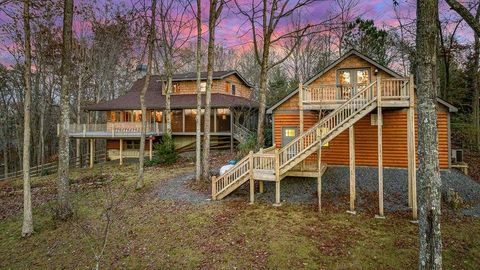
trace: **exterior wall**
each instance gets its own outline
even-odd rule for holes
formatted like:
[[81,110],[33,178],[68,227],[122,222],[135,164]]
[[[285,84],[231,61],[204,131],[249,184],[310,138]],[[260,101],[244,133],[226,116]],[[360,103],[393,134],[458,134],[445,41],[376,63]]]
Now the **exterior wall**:
[[[407,167],[407,112],[405,109],[397,110],[384,110],[383,113],[384,120],[383,133],[383,163],[385,167]],[[369,114],[355,124],[355,134],[356,166],[377,166],[377,125],[371,125],[371,116]],[[347,129],[332,140],[327,147],[322,147],[322,161],[330,165],[349,165],[349,159],[348,129]],[[438,122],[439,156],[440,166],[443,170],[448,168],[448,112],[441,108],[438,113]],[[284,113],[279,112],[274,114],[274,140],[278,148],[281,146],[281,127],[286,126],[299,126],[299,114],[294,112]],[[309,112],[304,113],[304,124],[306,129],[314,125],[317,119],[315,113]],[[418,128],[416,119],[415,122],[415,127],[416,137]]]
[[[250,99],[251,97],[251,89],[246,85],[243,82],[237,75],[233,74],[221,80],[213,80],[212,85],[212,93],[216,93],[231,94],[231,90],[230,83],[234,83],[236,86],[236,96],[244,97]],[[177,85],[176,90],[173,94],[196,94],[196,81],[182,81],[173,83]]]

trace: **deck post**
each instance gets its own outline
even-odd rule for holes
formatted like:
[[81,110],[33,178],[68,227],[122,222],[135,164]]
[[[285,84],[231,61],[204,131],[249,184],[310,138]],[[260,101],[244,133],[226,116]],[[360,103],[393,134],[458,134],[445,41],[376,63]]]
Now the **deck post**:
[[123,139],[120,139],[119,154],[119,165],[123,165]]
[[280,173],[279,162],[279,149],[275,149],[275,202],[273,206],[281,206],[280,187]]
[[153,157],[153,140],[151,139],[149,139],[149,160],[151,161]]
[[317,157],[318,167],[317,184],[317,188],[318,206],[318,211],[321,212],[321,202],[322,178],[322,174],[321,161],[321,157],[322,143],[320,139],[319,138],[319,143]]
[[416,167],[416,163],[415,128],[415,110],[414,106],[415,102],[414,97],[414,85],[413,76],[410,76],[409,85],[409,106],[407,114],[407,128],[408,162],[408,175],[409,199],[408,204],[412,209],[412,216],[413,220],[417,220],[417,204]]
[[378,215],[374,216],[377,218],[384,218],[384,207],[383,202],[384,198],[383,194],[384,190],[383,185],[383,147],[382,143],[383,141],[382,132],[383,120],[382,111],[381,88],[381,79],[379,75],[377,78],[377,145],[378,167],[378,189],[379,209]]
[[[230,120],[230,152],[233,153],[234,144],[233,131],[234,133],[233,126],[233,114],[231,111]],[[216,122],[216,119],[215,120]]]
[[[303,134],[304,130],[304,120],[303,101],[303,88],[302,77],[300,74],[299,81],[299,122],[300,136]],[[302,172],[304,168],[304,160],[302,160],[300,165],[301,169]],[[303,149],[304,145],[303,141],[301,138],[300,144],[302,149]]]
[[349,172],[350,180],[350,208],[347,212],[351,214],[356,214],[355,210],[356,190],[356,174],[355,169],[356,171],[355,154],[355,137],[354,126],[350,126],[349,129],[349,162],[350,168]]
[[250,168],[249,172],[249,176],[250,200],[250,204],[254,204],[255,194],[254,182],[253,171],[254,166],[253,161],[253,151],[250,151],[249,154],[249,168]]
[[217,194],[216,187],[216,176],[212,176],[212,200],[216,200],[216,192]]
[[94,160],[94,140],[92,139],[90,139],[90,154],[89,167],[92,168],[93,168]]

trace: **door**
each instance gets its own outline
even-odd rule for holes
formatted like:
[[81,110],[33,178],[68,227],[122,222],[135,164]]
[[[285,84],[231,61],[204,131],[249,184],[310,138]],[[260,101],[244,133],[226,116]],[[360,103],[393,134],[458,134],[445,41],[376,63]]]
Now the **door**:
[[282,146],[284,146],[286,145],[298,136],[298,127],[282,127]]

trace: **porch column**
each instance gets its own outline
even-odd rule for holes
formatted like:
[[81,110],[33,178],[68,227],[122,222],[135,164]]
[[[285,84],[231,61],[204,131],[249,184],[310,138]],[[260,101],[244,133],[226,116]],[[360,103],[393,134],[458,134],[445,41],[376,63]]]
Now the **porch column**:
[[77,138],[76,141],[76,153],[75,157],[76,155],[75,164],[76,162],[75,166],[78,168],[82,167],[81,166],[81,142],[79,138]]
[[93,168],[94,162],[94,140],[92,139],[90,139],[90,158],[89,162],[90,160],[89,167],[92,168]]
[[[300,132],[299,136],[301,136],[303,134],[304,130],[304,120],[303,101],[303,88],[302,77],[300,74],[299,79],[299,124]],[[302,160],[300,166],[301,171],[303,171],[305,162],[305,160]],[[302,139],[300,143],[302,148],[303,150],[304,145],[303,141]]]
[[[230,111],[230,150],[232,154],[233,152],[234,145],[233,130],[233,112],[230,107],[229,109]],[[216,121],[216,113],[215,115],[215,123]],[[216,132],[216,129],[215,130]]]
[[349,129],[349,162],[350,168],[349,172],[350,178],[350,208],[347,212],[351,214],[356,214],[355,210],[356,190],[356,175],[355,168],[356,170],[355,155],[355,137],[354,126],[350,126]]
[[279,150],[277,149],[275,149],[275,191],[275,202],[273,206],[281,206],[280,187],[280,182],[279,157]]
[[153,142],[150,138],[149,141],[149,158],[151,162],[153,155]]
[[383,177],[383,144],[382,146],[383,139],[382,133],[383,119],[382,112],[381,89],[381,79],[379,75],[377,78],[377,145],[378,167],[378,188],[379,210],[378,215],[374,216],[377,218],[384,218],[384,207],[383,202],[384,198]]
[[119,165],[123,165],[123,139],[120,139],[119,155]]
[[412,209],[412,216],[413,220],[417,220],[417,205],[416,166],[416,160],[415,131],[415,127],[414,88],[413,76],[410,76],[409,85],[409,107],[407,113],[407,135],[408,175],[408,200],[409,198],[408,204]]
[[317,180],[317,187],[318,205],[318,211],[321,212],[321,204],[322,178],[321,158],[322,144],[322,143],[319,137],[319,144],[317,156],[318,169]]
[[254,181],[253,174],[253,151],[250,151],[249,154],[249,168],[250,166],[249,175],[249,179],[250,197],[250,204],[252,204],[254,203],[255,195]]

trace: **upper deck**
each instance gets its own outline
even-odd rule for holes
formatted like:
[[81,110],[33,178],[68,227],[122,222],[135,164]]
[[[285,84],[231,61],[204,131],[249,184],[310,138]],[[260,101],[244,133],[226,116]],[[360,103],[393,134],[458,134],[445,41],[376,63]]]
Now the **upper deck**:
[[[353,96],[366,86],[367,84],[319,84],[315,86],[305,87],[300,88],[299,96],[304,109],[309,110],[330,109],[334,109],[342,104]],[[383,107],[408,107],[411,93],[409,90],[412,84],[411,79],[407,77],[405,78],[395,78],[377,79],[380,83],[380,88]],[[378,90],[378,87],[373,90],[375,95]]]

